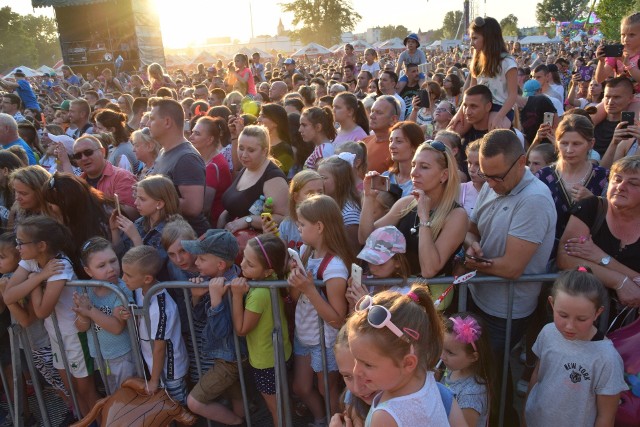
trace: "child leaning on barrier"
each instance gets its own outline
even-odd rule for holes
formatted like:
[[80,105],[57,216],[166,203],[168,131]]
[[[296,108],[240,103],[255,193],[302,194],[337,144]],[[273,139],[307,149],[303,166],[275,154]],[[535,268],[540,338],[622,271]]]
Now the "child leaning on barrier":
[[[209,279],[209,288],[191,288],[192,299],[190,306],[192,310],[195,333],[201,338],[199,344],[201,363],[205,362],[209,368],[202,376],[190,393],[187,399],[187,405],[191,411],[210,420],[229,425],[243,424],[244,411],[238,373],[237,358],[234,345],[230,305],[224,295],[226,289],[224,282],[238,277],[239,269],[233,264],[239,250],[238,244],[235,238],[229,231],[220,229],[210,229],[199,240],[182,240],[181,244],[185,251],[195,257],[195,264],[201,276],[191,279],[194,283],[202,283]],[[231,400],[233,411],[216,401],[222,394]]]
[[[74,293],[74,305],[73,310],[77,315],[75,323],[79,331],[87,332],[93,323],[106,371],[102,376],[106,379],[111,393],[118,389],[125,379],[136,375],[134,357],[126,321],[120,318],[119,314],[121,310],[129,310],[112,290],[103,286],[98,287],[88,287],[86,293]],[[118,258],[110,242],[101,237],[93,237],[83,244],[81,251],[81,260],[85,271],[91,279],[112,283],[117,286],[129,302],[133,302],[133,295],[120,278],[120,267]],[[90,355],[95,358],[97,353],[96,344],[91,333],[87,333]]]
[[[165,289],[153,295],[149,308],[150,330],[148,330],[144,315],[137,319],[139,336],[142,354],[150,373],[150,377],[147,384],[147,393],[154,394],[162,383],[171,398],[185,405],[186,400],[186,376],[188,369],[188,358],[185,345],[181,333],[180,321],[176,304]],[[156,249],[150,246],[142,245],[131,248],[124,256],[122,260],[123,279],[129,289],[134,291],[135,301],[138,307],[143,307],[144,297],[157,282],[156,276],[161,269],[163,264],[162,258]],[[129,310],[120,312],[120,318],[126,320],[131,315]]]

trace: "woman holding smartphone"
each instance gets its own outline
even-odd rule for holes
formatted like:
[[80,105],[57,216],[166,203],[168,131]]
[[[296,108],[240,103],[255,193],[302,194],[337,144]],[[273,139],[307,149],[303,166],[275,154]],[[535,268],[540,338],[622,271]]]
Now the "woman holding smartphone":
[[460,182],[455,159],[449,148],[439,140],[419,145],[411,164],[411,179],[414,188],[411,194],[398,200],[386,215],[374,222],[374,206],[378,191],[371,188],[371,180],[378,172],[370,172],[365,176],[363,204],[360,222],[359,236],[369,236],[374,229],[390,225],[396,226],[405,237],[407,244],[407,256],[412,274],[427,278],[452,274],[454,257],[464,240],[468,226],[468,218],[466,212],[457,202]]

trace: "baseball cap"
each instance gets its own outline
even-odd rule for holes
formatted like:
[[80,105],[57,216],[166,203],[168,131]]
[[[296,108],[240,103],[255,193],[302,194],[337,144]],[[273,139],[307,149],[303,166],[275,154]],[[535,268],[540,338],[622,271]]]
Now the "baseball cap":
[[541,85],[538,81],[534,79],[529,79],[531,80],[526,81],[523,86],[523,96],[531,96],[535,95],[536,92],[541,89]]
[[226,261],[232,261],[237,257],[239,250],[239,246],[236,239],[228,230],[220,229],[208,229],[198,240],[182,240],[181,243],[184,249],[191,254],[196,255],[211,254],[217,256]]
[[213,67],[208,67],[207,70],[207,72],[213,72],[217,70]]
[[404,39],[403,43],[406,47],[408,40],[413,40],[417,42],[417,47],[420,47],[420,43],[418,35],[414,33],[411,33]]
[[14,72],[14,76],[17,77],[25,77],[25,73],[20,69],[18,69]]
[[365,246],[358,255],[357,258],[361,259],[369,263],[376,265],[380,265],[386,262],[396,254],[406,252],[406,240],[403,234],[394,226],[384,226],[373,231],[366,241]]
[[50,133],[46,134],[50,140],[56,143],[62,143],[64,146],[68,154],[72,156],[73,152],[74,139],[67,135],[54,135]]
[[69,111],[70,103],[70,101],[68,100],[64,100],[60,105],[52,107],[57,110]]
[[291,58],[287,58],[284,62],[285,65],[295,64],[295,60]]

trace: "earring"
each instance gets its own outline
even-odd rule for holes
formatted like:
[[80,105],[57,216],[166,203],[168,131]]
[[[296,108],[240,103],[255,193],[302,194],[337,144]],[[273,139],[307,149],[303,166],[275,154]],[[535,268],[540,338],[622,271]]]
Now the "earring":
[[156,208],[158,210],[160,210],[161,208],[158,204]]

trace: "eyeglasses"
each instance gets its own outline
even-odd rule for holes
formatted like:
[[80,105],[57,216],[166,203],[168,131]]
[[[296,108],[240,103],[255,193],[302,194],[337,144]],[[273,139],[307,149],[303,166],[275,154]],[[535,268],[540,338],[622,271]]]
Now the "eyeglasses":
[[451,110],[453,110],[453,106],[452,108],[441,107],[438,107],[433,111],[438,112],[447,112],[453,115],[456,112]]
[[417,341],[420,335],[419,332],[409,328],[404,327],[402,330],[391,321],[391,312],[384,306],[373,304],[373,298],[369,295],[364,295],[357,303],[355,309],[356,312],[368,311],[367,316],[367,320],[370,325],[377,329],[387,328],[397,336],[411,346],[410,351],[412,355],[414,352],[412,340]]
[[496,182],[503,182],[505,178],[510,172],[512,169],[523,155],[520,155],[512,164],[506,172],[502,175],[501,176],[497,175],[491,176],[492,175],[487,175],[482,172],[481,171],[477,173],[478,177],[485,180],[492,180]]
[[16,245],[18,248],[24,245],[35,243],[37,242],[35,241],[24,242],[18,239],[15,240]]
[[82,159],[84,157],[89,157],[93,155],[95,151],[97,151],[100,149],[87,149],[80,152],[76,153],[73,154],[73,159],[78,160]]
[[48,187],[49,189],[53,189],[55,186],[55,179],[52,175],[48,182]]
[[145,135],[146,136],[150,136],[150,129],[147,127],[145,127],[141,129],[141,133]]

